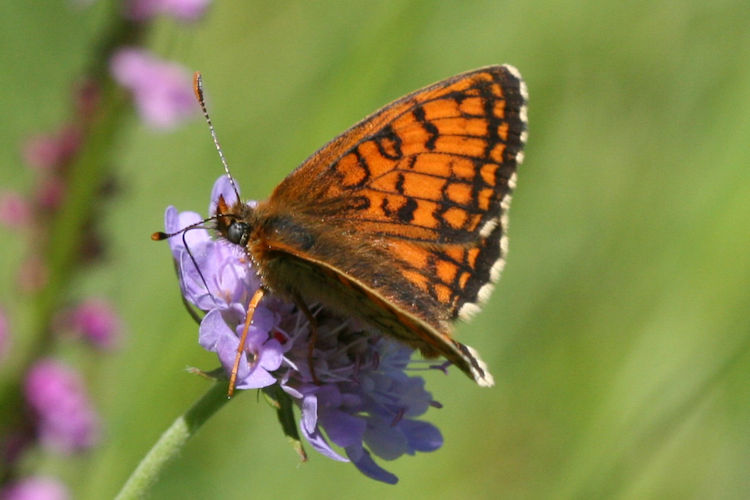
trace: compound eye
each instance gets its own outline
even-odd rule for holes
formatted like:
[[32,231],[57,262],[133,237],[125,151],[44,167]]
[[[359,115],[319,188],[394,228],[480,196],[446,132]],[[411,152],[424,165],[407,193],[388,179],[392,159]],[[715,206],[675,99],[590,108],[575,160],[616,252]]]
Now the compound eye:
[[250,228],[249,224],[242,222],[232,222],[227,229],[226,238],[232,243],[240,245],[245,246],[249,238]]

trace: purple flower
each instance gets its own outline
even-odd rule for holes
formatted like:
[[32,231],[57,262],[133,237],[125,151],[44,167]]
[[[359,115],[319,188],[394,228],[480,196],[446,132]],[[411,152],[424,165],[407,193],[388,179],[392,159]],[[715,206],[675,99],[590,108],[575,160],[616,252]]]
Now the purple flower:
[[[442,436],[434,425],[417,419],[431,406],[438,406],[424,386],[424,379],[406,374],[413,351],[388,337],[365,332],[353,319],[342,319],[319,305],[309,305],[315,318],[317,331],[312,358],[309,354],[310,326],[307,317],[295,306],[272,295],[266,295],[255,312],[240,366],[237,388],[258,388],[278,384],[301,410],[300,429],[305,438],[317,451],[334,460],[353,462],[360,471],[371,478],[393,484],[398,478],[375,463],[373,455],[389,460],[420,451],[434,451],[442,445]],[[204,348],[216,352],[226,371],[230,370],[234,361],[249,301],[260,284],[244,250],[222,239],[211,239],[198,214],[168,207],[165,217],[166,232],[173,233],[189,226],[195,226],[168,240],[177,264],[182,293],[188,301],[206,313],[199,328],[199,342]],[[237,200],[226,176],[221,176],[214,185],[208,213],[215,213],[218,196],[222,194],[230,207]],[[311,358],[314,365],[315,378],[310,366]]]
[[189,72],[178,64],[160,60],[143,50],[132,48],[124,48],[115,53],[110,61],[110,71],[117,82],[132,92],[136,107],[142,119],[149,125],[157,129],[168,129],[195,115],[196,107],[192,89],[192,81]]
[[[184,238],[177,237],[170,239],[170,245],[175,259],[179,267],[180,284],[184,297],[198,308],[207,312],[201,323],[199,331],[199,343],[206,349],[216,353],[225,369],[230,372],[235,360],[239,339],[243,328],[247,304],[260,285],[250,266],[240,264],[243,254],[240,248],[226,241],[210,239],[208,231],[201,227],[184,232]],[[250,328],[246,344],[245,355],[241,358],[236,385],[237,389],[261,388],[273,384],[277,380],[268,373],[279,368],[282,360],[282,344],[269,334],[275,327],[286,305],[277,301],[267,301],[256,309],[253,324]],[[168,232],[173,232],[202,220],[198,214],[190,212],[178,213],[174,207],[169,207],[165,215],[165,227]]]
[[91,405],[79,375],[66,365],[51,359],[42,359],[34,364],[27,375],[24,388],[25,398],[37,419],[38,432],[41,442],[65,453],[69,453],[84,450],[95,444],[99,435],[99,420]]
[[139,21],[143,21],[159,14],[165,14],[180,20],[189,21],[194,21],[201,17],[212,0],[130,0],[127,5],[127,15],[132,19]]
[[0,490],[0,500],[68,500],[70,497],[68,490],[63,483],[56,479],[51,477],[36,476],[23,479],[11,484]]
[[59,321],[61,327],[69,330],[75,335],[82,337],[98,348],[106,350],[115,348],[118,344],[121,328],[120,319],[111,304],[99,299],[89,299],[82,302],[69,311],[63,313]]
[[[369,453],[391,460],[406,453],[412,455],[417,451],[434,451],[442,445],[442,437],[438,429],[431,424],[413,419],[426,412],[429,407],[434,405],[431,394],[424,389],[424,380],[420,377],[411,377],[405,373],[413,350],[386,337],[369,335],[346,324],[321,310],[317,315],[318,335],[313,356],[316,374],[321,384],[315,384],[310,377],[306,342],[297,342],[287,358],[296,365],[296,370],[290,370],[282,386],[290,395],[301,400],[301,427],[303,434],[316,450],[334,459],[342,459],[329,443],[329,441],[345,450],[347,456],[366,476],[392,484],[398,479],[376,464]],[[321,429],[325,431],[328,441],[321,434]]]

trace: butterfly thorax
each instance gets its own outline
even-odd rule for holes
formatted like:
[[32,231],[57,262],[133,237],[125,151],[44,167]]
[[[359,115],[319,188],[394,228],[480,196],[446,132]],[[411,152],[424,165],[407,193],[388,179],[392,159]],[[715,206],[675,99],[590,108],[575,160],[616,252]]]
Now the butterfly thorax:
[[289,299],[297,298],[302,294],[296,285],[303,276],[278,276],[277,267],[271,264],[276,260],[283,259],[289,254],[299,256],[315,244],[319,238],[314,226],[307,221],[301,221],[297,215],[276,209],[263,202],[253,206],[239,201],[230,207],[221,195],[217,203],[216,220],[216,229],[219,235],[231,243],[241,246],[252,263],[259,278],[266,289]]

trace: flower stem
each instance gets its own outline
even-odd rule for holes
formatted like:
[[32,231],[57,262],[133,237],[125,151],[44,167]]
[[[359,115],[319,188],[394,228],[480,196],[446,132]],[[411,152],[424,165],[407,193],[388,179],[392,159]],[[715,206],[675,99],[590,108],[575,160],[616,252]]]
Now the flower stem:
[[166,430],[138,465],[117,495],[116,500],[136,499],[144,497],[168,462],[179,453],[187,442],[209,418],[228,402],[226,381],[218,381],[184,414],[175,420],[171,426]]
[[[30,298],[28,331],[18,336],[21,340],[13,345],[14,352],[0,368],[0,409],[17,409],[23,406],[22,383],[25,375],[33,361],[50,351],[52,345],[50,324],[54,315],[68,296],[67,292],[80,264],[80,251],[90,217],[101,217],[96,207],[100,188],[111,167],[112,151],[122,127],[126,124],[130,111],[129,101],[124,91],[118,88],[108,75],[109,58],[116,47],[136,43],[146,34],[145,28],[123,17],[117,8],[113,8],[109,24],[100,38],[101,42],[93,52],[86,78],[95,83],[100,92],[99,103],[90,116],[75,118],[75,124],[81,127],[82,136],[80,149],[67,167],[65,181],[66,191],[61,204],[46,222],[47,235],[42,240],[47,243],[34,242],[44,261],[44,267],[47,273],[46,284]],[[2,411],[0,415],[0,433],[6,433],[22,424],[23,414],[18,411]],[[12,473],[12,464],[0,462],[0,483]]]

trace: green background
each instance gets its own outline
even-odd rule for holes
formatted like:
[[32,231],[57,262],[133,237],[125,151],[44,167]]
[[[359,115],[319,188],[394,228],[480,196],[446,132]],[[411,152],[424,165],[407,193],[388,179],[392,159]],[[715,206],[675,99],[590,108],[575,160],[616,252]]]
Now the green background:
[[[504,276],[482,315],[460,328],[459,338],[477,348],[491,368],[498,386],[482,390],[458,374],[430,376],[427,385],[444,407],[426,414],[445,434],[442,450],[381,464],[401,477],[395,488],[367,479],[352,466],[331,461],[310,450],[311,460],[301,466],[280,432],[274,414],[253,392],[242,394],[212,419],[161,477],[152,498],[748,498],[750,490],[750,138],[750,8],[746,1],[578,2],[455,1],[217,2],[202,21],[192,24],[158,20],[146,43],[157,54],[203,72],[210,109],[226,154],[246,197],[263,198],[299,162],[329,139],[380,106],[423,85],[478,66],[508,62],[520,69],[529,87],[529,140],[511,212],[510,253]],[[110,151],[121,189],[116,199],[89,208],[102,225],[109,258],[70,281],[71,297],[103,295],[116,303],[128,328],[121,351],[93,356],[65,343],[56,350],[83,369],[106,428],[101,446],[74,459],[34,452],[25,467],[61,476],[81,499],[110,498],[163,429],[207,389],[209,383],[184,371],[185,366],[216,367],[216,359],[197,345],[197,329],[182,307],[167,245],[150,242],[148,234],[161,228],[165,206],[206,212],[211,185],[222,171],[204,122],[197,119],[171,133],[155,133],[131,117]],[[27,135],[55,129],[70,115],[70,86],[92,61],[94,45],[104,37],[109,6],[105,1],[84,9],[73,2],[50,1],[9,3],[0,21],[3,118],[0,128],[0,187],[30,191],[34,176],[20,163],[19,144]],[[21,344],[31,311],[13,280],[25,245],[17,233],[2,228],[0,305],[9,311]]]

